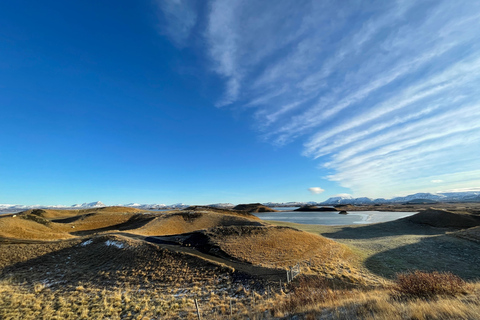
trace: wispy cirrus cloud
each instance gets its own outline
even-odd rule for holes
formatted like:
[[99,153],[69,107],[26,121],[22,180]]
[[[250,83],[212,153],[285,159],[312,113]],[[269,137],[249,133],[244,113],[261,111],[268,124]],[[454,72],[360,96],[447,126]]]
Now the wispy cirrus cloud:
[[261,135],[273,144],[281,145],[300,140],[304,145],[303,155],[318,159],[320,170],[326,170],[326,177],[359,195],[387,197],[396,194],[432,190],[432,181],[442,181],[442,189],[472,188],[480,185],[480,175],[476,169],[480,155],[480,15],[480,3],[466,0],[416,1],[405,0],[379,2],[371,5],[354,1],[285,1],[261,2],[250,0],[213,1],[207,5],[207,25],[203,31],[212,68],[225,82],[224,96],[218,101],[217,106],[243,106],[264,128]]
[[156,4],[163,14],[164,22],[160,28],[160,30],[172,40],[177,46],[182,47],[186,46],[189,35],[190,36],[192,29],[197,22],[197,12],[195,6],[195,2],[186,0],[156,0]]

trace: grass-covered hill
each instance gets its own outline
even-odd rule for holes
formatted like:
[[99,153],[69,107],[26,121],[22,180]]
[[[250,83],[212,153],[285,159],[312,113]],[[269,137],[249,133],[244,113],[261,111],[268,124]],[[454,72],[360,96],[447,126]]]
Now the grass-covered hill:
[[[477,214],[470,212],[456,212],[441,210],[426,210],[414,216],[389,223],[335,227],[281,223],[267,224],[245,210],[228,210],[198,206],[163,213],[120,207],[111,207],[82,210],[30,210],[14,215],[0,217],[0,319],[82,319],[98,318],[121,319],[198,319],[195,298],[201,314],[206,319],[289,318],[295,315],[298,319],[452,319],[473,319],[480,314],[479,286],[480,274],[477,267],[479,262]],[[293,266],[301,272],[290,284],[286,283],[287,273]],[[461,276],[468,282],[444,272],[452,272]],[[407,274],[415,269],[427,272]],[[408,273],[402,277],[396,273]]]

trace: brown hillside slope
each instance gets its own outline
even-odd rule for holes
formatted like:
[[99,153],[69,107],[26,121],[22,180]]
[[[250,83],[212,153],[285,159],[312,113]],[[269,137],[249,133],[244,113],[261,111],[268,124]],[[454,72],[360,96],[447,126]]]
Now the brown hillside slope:
[[32,209],[28,210],[18,213],[18,215],[29,214],[37,215],[38,216],[49,219],[64,218],[94,213],[138,213],[147,212],[144,210],[134,208],[117,206],[113,206],[111,207],[90,208],[84,209],[71,209],[67,210],[47,209]]
[[[153,289],[160,286],[173,288],[177,285],[192,286],[224,273],[231,273],[231,269],[222,269],[217,266],[192,256],[173,252],[139,240],[133,240],[122,236],[106,235],[102,235],[80,241],[63,242],[61,247],[41,255],[22,261],[7,263],[0,271],[0,277],[15,271],[17,281],[50,283],[50,288],[56,287],[62,288],[66,285],[74,288],[79,284],[91,281],[98,286],[111,285],[135,285],[140,284],[145,288]],[[21,255],[32,255],[26,252]],[[26,248],[17,247],[22,251]],[[61,277],[62,281],[58,281]]]
[[0,218],[0,237],[35,240],[50,240],[65,239],[77,236],[84,236],[99,233],[123,231],[147,236],[154,235],[167,235],[178,234],[227,225],[264,225],[257,217],[243,214],[202,211],[178,212],[162,214],[158,213],[144,213],[140,210],[127,208],[110,208],[79,210],[77,215],[71,215],[71,211],[53,210],[49,211],[41,210],[32,210],[26,211],[14,217],[6,217]]
[[20,239],[37,240],[44,240],[65,239],[72,238],[72,235],[61,231],[51,226],[51,223],[47,223],[43,224],[30,219],[31,215],[28,215],[26,219],[19,216],[0,218],[0,237]]
[[96,213],[89,213],[74,217],[73,221],[69,221],[68,219],[62,220],[66,223],[59,222],[59,220],[52,220],[55,228],[62,231],[77,234],[83,231],[86,233],[93,233],[114,230],[118,230],[119,226],[128,222],[129,220],[138,215],[143,216],[143,214],[138,214],[130,212],[125,213],[107,212],[98,212]]
[[137,229],[129,231],[140,235],[151,236],[170,235],[186,233],[219,226],[236,225],[251,225],[259,226],[261,225],[266,225],[257,218],[249,218],[234,214],[225,214],[214,212],[179,212],[156,216],[154,220]]
[[206,233],[219,248],[229,255],[239,260],[259,265],[271,267],[282,267],[291,266],[299,262],[312,262],[312,265],[319,263],[324,266],[333,265],[339,262],[348,263],[354,256],[346,246],[337,243],[324,237],[287,227],[261,226],[229,226],[216,228],[207,231]]

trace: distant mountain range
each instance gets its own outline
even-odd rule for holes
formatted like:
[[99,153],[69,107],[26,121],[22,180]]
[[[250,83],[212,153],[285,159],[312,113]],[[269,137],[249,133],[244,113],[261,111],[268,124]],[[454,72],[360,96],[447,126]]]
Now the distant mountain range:
[[[19,211],[31,209],[80,209],[95,208],[106,207],[107,205],[100,201],[96,201],[96,202],[76,204],[70,206],[60,205],[22,205],[4,204],[0,204],[0,211]],[[131,203],[127,204],[118,204],[115,206],[121,206],[137,208],[150,210],[173,209],[179,209],[188,207],[188,205],[180,203],[171,205],[159,204],[146,204]]]
[[419,202],[419,200],[423,200],[431,202],[480,202],[480,191],[469,191],[467,192],[460,192],[438,193],[434,194],[428,193],[418,193],[402,197],[397,197],[390,199],[379,198],[375,199],[365,197],[355,198],[348,196],[332,197],[323,202],[319,203],[322,205],[329,205],[348,204],[357,205],[380,204],[398,203]]
[[[428,203],[435,202],[480,202],[480,191],[469,191],[467,192],[458,192],[438,193],[434,194],[428,193],[418,193],[402,197],[397,197],[390,199],[380,198],[376,199],[364,197],[355,198],[351,196],[342,196],[332,197],[322,202],[288,202],[283,203],[269,202],[262,204],[269,207],[298,207],[306,205],[337,205],[341,204],[362,205],[387,204],[392,203],[420,203],[424,202]],[[16,212],[24,210],[41,208],[60,209],[76,209],[87,208],[106,207],[106,205],[100,201],[95,202],[76,204],[70,206],[60,205],[28,205],[0,204],[0,212]],[[179,203],[170,205],[162,204],[146,204],[130,203],[128,204],[119,204],[116,206],[123,206],[149,210],[178,209],[183,209],[190,205]],[[219,208],[231,208],[236,205],[229,203],[218,203],[207,205]]]
[[295,207],[307,205],[320,205],[327,206],[343,204],[360,205],[390,204],[399,203],[419,203],[426,202],[424,203],[441,202],[480,202],[480,191],[469,191],[467,192],[458,192],[438,193],[434,194],[428,193],[418,193],[402,197],[397,197],[389,199],[380,198],[374,199],[375,198],[361,197],[355,198],[351,196],[347,195],[332,197],[322,202],[297,202],[275,203],[270,202],[263,204],[270,207]]

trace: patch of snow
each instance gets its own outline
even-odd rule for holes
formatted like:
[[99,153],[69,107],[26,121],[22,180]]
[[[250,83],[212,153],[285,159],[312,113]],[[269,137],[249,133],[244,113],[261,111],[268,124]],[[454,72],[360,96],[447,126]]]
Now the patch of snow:
[[124,244],[114,241],[108,240],[105,243],[105,245],[110,246],[114,246],[120,249],[124,248]]
[[94,241],[91,239],[88,240],[80,244],[82,246],[86,246],[92,243]]

